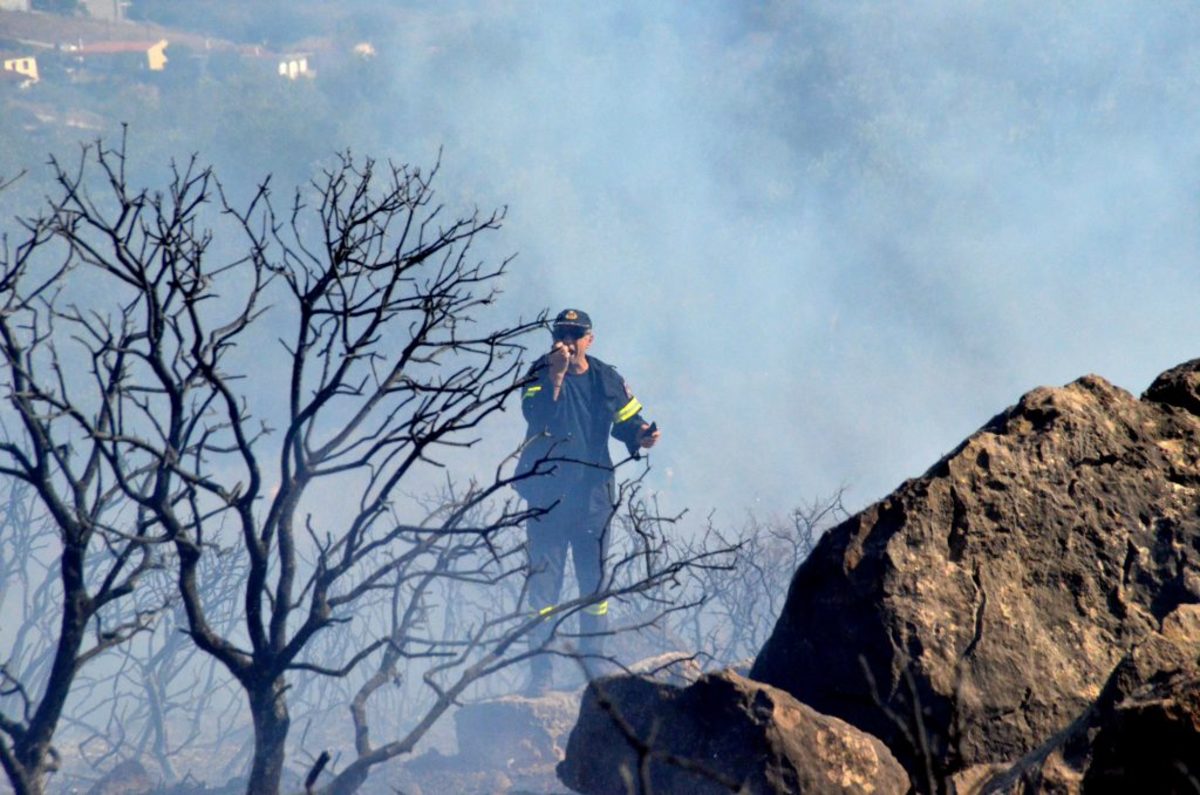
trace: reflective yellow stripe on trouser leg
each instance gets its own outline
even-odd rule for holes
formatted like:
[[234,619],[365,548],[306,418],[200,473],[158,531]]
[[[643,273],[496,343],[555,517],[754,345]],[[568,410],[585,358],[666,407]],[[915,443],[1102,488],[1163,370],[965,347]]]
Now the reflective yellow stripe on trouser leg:
[[[584,612],[596,616],[602,616],[607,615],[609,606],[608,599],[593,605],[589,605],[584,608]],[[545,617],[555,612],[558,608],[557,604],[539,609],[535,614],[539,617]]]
[[605,600],[596,604],[588,606],[584,608],[585,612],[591,615],[598,616],[603,616],[607,614],[609,605],[608,600]]

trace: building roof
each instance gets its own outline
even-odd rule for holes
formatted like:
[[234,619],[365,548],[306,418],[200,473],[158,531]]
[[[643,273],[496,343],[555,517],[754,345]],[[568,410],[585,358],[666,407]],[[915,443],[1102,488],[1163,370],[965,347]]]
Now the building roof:
[[73,45],[68,47],[69,51],[80,55],[126,53],[132,52],[137,53],[143,53],[162,42],[162,39],[153,41],[119,41],[115,40],[86,43],[81,46]]

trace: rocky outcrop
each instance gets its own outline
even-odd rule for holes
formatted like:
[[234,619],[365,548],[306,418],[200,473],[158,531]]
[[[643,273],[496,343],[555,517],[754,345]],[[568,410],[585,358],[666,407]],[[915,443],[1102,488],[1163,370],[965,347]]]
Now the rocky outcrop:
[[751,671],[751,677],[784,689],[816,710],[839,717],[884,740],[912,773],[916,787],[928,790],[953,773],[974,766],[1007,764],[1042,745],[1088,709],[1123,656],[1151,635],[1177,607],[1200,599],[1200,359],[1162,374],[1140,400],[1098,377],[1090,375],[1062,388],[1037,388],[979,430],[926,473],[829,532],[794,577],[783,613]]
[[408,761],[390,777],[390,783],[413,795],[454,792],[463,795],[488,795],[524,791],[552,792],[562,790],[557,781],[555,767],[563,757],[567,736],[575,722],[579,701],[578,693],[553,691],[537,697],[509,695],[463,705],[454,715],[458,753],[450,757],[434,750]]
[[821,715],[780,690],[747,679],[730,671],[704,675],[689,687],[678,687],[633,676],[604,678],[592,683],[585,692],[578,720],[568,742],[566,758],[558,769],[560,779],[575,791],[592,795],[625,795],[629,792],[687,793],[694,795],[740,791],[751,793],[870,793],[903,795],[910,785],[904,770],[881,742],[840,720]]
[[460,757],[483,769],[526,770],[544,765],[552,767],[561,760],[567,737],[574,723],[578,707],[578,695],[564,692],[551,692],[539,697],[505,696],[463,706],[454,715]]
[[[434,793],[455,793],[459,795],[501,795],[505,793],[539,792],[543,793],[564,791],[556,776],[556,766],[564,758],[567,739],[577,719],[583,685],[573,691],[552,691],[536,697],[509,695],[465,704],[454,713],[457,753],[450,757],[433,750],[408,761],[390,775],[390,783],[413,795],[430,795]],[[626,670],[658,682],[686,686],[700,676],[699,666],[693,656],[673,651],[640,660]]]
[[1161,632],[1154,632],[1132,649],[1117,666],[1094,704],[1069,728],[1013,766],[962,777],[957,791],[1008,795],[1110,793],[1200,793],[1200,605],[1184,605],[1165,618]]

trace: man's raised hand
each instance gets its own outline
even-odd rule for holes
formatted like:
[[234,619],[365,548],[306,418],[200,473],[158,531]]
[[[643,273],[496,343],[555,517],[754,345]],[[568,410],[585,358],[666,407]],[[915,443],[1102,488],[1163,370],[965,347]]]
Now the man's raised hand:
[[573,353],[570,348],[564,342],[558,341],[554,343],[548,357],[549,365],[549,370],[551,377],[557,380],[561,379],[565,374],[572,357]]

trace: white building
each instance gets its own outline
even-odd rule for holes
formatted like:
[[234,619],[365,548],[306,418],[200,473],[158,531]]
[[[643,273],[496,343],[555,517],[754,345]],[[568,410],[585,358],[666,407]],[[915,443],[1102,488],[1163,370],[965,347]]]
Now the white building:
[[291,80],[295,80],[301,77],[312,77],[313,74],[310,69],[307,55],[295,55],[291,56],[285,56],[278,62],[278,74]]
[[0,10],[7,10],[28,12],[32,10],[31,5],[32,0],[0,0]]
[[5,58],[0,58],[0,64],[4,71],[14,73],[27,78],[30,84],[38,82],[40,78],[36,58],[31,56],[23,56],[25,57]]

